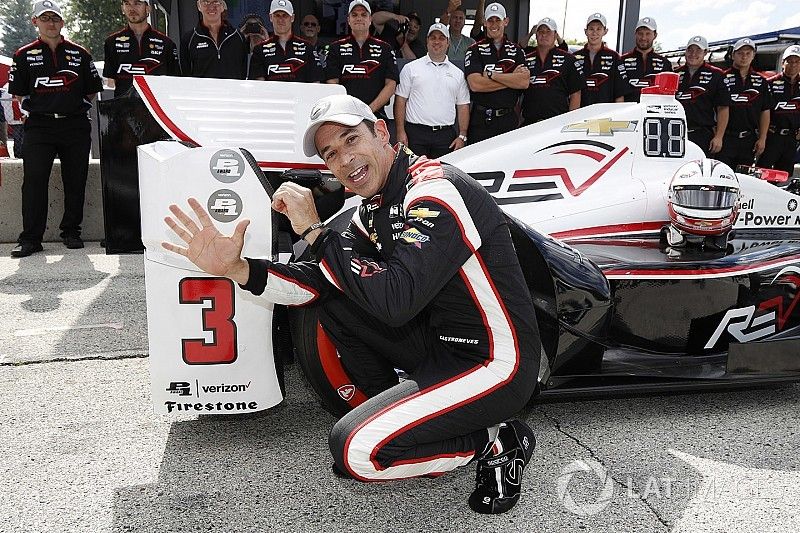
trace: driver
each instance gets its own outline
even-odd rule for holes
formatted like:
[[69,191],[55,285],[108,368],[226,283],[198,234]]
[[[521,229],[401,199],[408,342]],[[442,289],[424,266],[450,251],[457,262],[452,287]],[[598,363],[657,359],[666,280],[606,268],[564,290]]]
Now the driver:
[[[497,514],[511,509],[519,499],[521,472],[532,456],[535,440],[532,430],[521,420],[505,421],[526,405],[536,384],[541,348],[532,301],[502,212],[483,187],[458,168],[413,154],[403,146],[391,147],[387,126],[361,101],[349,95],[326,96],[314,105],[304,139],[305,155],[319,155],[341,183],[365,199],[343,234],[324,227],[318,218],[311,191],[293,183],[282,184],[274,194],[272,207],[289,218],[294,230],[310,243],[316,261],[282,264],[240,257],[248,221],[241,221],[230,238],[220,234],[196,199],[188,200],[201,225],[173,204],[166,222],[186,244],[184,248],[165,242],[164,248],[185,256],[209,274],[229,277],[248,290],[275,303],[299,305],[323,301],[319,320],[337,347],[345,369],[370,398],[334,424],[329,440],[336,474],[366,482],[438,475],[476,460],[477,484],[467,502],[475,512]],[[407,371],[410,377],[399,384],[395,367]]]
[[723,250],[727,247],[728,238],[736,218],[740,197],[740,189],[738,179],[732,169],[726,164],[714,159],[703,159],[689,162],[680,167],[673,177],[669,186],[668,210],[671,223],[662,229],[662,235],[671,247],[681,247],[691,243],[712,249]]

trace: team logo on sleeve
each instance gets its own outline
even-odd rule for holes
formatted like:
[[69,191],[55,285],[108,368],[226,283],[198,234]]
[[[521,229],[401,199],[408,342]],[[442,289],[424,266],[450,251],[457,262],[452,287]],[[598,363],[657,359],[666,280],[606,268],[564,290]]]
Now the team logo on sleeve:
[[207,209],[211,217],[219,222],[224,223],[232,222],[240,216],[242,212],[242,202],[241,198],[236,192],[226,189],[221,189],[213,193],[209,198],[207,204]]
[[415,228],[410,228],[400,233],[399,238],[406,243],[411,244],[417,247],[417,248],[421,248],[423,243],[426,243],[430,241],[430,237],[427,235],[422,233]]
[[225,183],[233,183],[242,177],[245,167],[244,160],[238,152],[231,150],[220,150],[211,157],[209,168],[213,177],[219,181]]

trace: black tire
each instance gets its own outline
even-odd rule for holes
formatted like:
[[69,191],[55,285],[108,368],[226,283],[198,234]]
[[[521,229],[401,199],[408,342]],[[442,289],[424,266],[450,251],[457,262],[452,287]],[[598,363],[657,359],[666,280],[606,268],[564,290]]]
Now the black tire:
[[[339,360],[335,347],[319,325],[318,310],[315,306],[309,307],[289,307],[289,321],[296,359],[300,366],[304,383],[321,406],[336,417],[340,417],[367,399],[366,395],[356,387]],[[354,209],[349,209],[325,225],[340,232],[346,228],[352,216]],[[306,259],[305,254],[299,260]]]

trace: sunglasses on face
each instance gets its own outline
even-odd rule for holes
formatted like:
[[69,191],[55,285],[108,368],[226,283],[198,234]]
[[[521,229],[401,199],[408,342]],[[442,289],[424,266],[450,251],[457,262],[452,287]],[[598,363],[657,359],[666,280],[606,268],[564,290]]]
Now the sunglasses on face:
[[131,1],[123,1],[123,5],[129,7],[133,6],[134,7],[140,7],[147,4],[147,2],[140,0],[135,0]]
[[301,24],[305,27],[316,27],[318,24],[315,22],[304,22]]
[[58,23],[63,21],[64,20],[60,17],[56,15],[40,15],[40,16],[36,18],[41,21],[46,23],[49,22],[53,22]]
[[208,6],[210,5],[217,6],[221,5],[222,2],[219,0],[200,0],[201,5]]

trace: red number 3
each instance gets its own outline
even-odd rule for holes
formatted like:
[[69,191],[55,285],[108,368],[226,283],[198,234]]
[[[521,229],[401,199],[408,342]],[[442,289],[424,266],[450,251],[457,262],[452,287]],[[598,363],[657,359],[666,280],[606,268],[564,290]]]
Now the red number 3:
[[212,333],[212,342],[206,343],[204,339],[182,339],[182,348],[183,360],[189,365],[233,363],[237,358],[237,329],[234,320],[234,286],[231,280],[224,278],[182,278],[179,284],[179,300],[181,304],[202,304],[209,301],[212,307],[203,309],[202,316],[203,330]]

